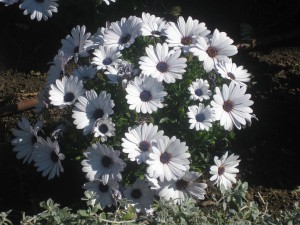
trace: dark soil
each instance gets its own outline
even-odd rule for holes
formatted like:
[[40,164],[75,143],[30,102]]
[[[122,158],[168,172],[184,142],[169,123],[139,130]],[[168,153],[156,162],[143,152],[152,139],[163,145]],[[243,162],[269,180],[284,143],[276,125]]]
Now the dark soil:
[[[194,18],[204,21],[211,30],[215,28],[224,31],[238,43],[242,41],[239,35],[241,23],[248,23],[252,25],[254,32],[252,38],[256,40],[257,46],[241,50],[234,60],[238,65],[243,65],[253,76],[249,91],[254,102],[253,109],[259,121],[254,120],[252,126],[237,132],[236,140],[232,145],[233,149],[242,159],[240,167],[242,181],[247,181],[250,186],[249,198],[257,201],[263,207],[274,213],[279,210],[291,209],[295,201],[300,202],[300,165],[299,161],[300,155],[299,147],[300,143],[300,49],[299,26],[292,25],[294,21],[300,21],[300,1],[246,1],[242,6],[241,1],[219,2],[208,1],[201,1],[202,6],[196,7],[193,3],[187,4],[183,1],[166,1],[160,9],[161,1],[153,1],[153,4],[139,4],[140,11],[146,11],[168,18],[174,18],[169,12],[172,6],[181,6],[182,13],[186,18],[189,14]],[[44,84],[49,63],[60,47],[60,40],[66,36],[77,21],[67,20],[62,20],[63,9],[48,22],[33,22],[16,7],[5,7],[0,4],[0,107],[35,97]],[[30,165],[23,165],[21,161],[17,160],[10,144],[11,130],[22,116],[29,118],[34,118],[33,112],[29,110],[21,113],[8,116],[0,116],[0,174],[1,178],[0,193],[0,211],[12,209],[17,213],[23,211],[34,213],[38,208],[39,202],[51,197],[69,206],[74,205],[80,200],[81,192],[80,187],[84,179],[81,171],[77,171],[76,163],[70,163],[65,170],[78,172],[78,178],[74,179],[72,175],[64,172],[62,179],[65,184],[72,184],[74,189],[68,185],[64,185],[57,181],[47,181]],[[98,26],[103,26],[106,17],[113,21],[132,14],[141,15],[136,11],[131,10],[130,5],[121,5],[125,11],[113,6],[103,13]],[[95,28],[95,21],[89,26]]]

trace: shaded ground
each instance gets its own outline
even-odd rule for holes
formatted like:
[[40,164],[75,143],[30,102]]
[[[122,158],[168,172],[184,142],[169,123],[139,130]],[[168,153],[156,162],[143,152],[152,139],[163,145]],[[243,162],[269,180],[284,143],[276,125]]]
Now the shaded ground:
[[[252,24],[256,36],[252,37],[261,40],[256,48],[250,48],[239,53],[234,59],[238,65],[244,65],[253,76],[250,92],[255,103],[253,109],[259,120],[253,122],[252,126],[237,133],[237,142],[233,144],[234,151],[241,156],[241,178],[249,182],[250,188],[249,198],[257,200],[264,208],[268,202],[268,210],[275,213],[279,210],[291,208],[295,201],[300,201],[300,192],[295,191],[300,184],[300,166],[299,162],[300,154],[299,150],[300,142],[300,40],[294,32],[300,29],[289,24],[299,19],[299,1],[292,1],[285,3],[249,1],[247,6],[243,6],[237,1],[216,6],[208,1],[203,1],[203,5],[198,8],[191,4],[184,7],[183,1],[177,1],[183,8],[182,14],[192,16],[206,22],[210,29],[218,28],[228,33],[236,42],[240,41],[239,32],[240,24],[246,22]],[[0,6],[0,26],[3,32],[0,37],[0,107],[10,103],[15,103],[35,96],[42,87],[46,77],[44,73],[48,70],[47,62],[51,60],[60,46],[60,39],[65,37],[70,29],[63,30],[55,20],[45,23],[32,23],[15,8],[7,8]],[[34,214],[39,202],[49,197],[58,198],[67,205],[80,200],[81,192],[80,187],[84,179],[82,172],[78,170],[75,162],[65,166],[67,172],[62,175],[63,184],[58,181],[49,182],[41,177],[31,165],[23,165],[21,161],[17,160],[9,143],[10,131],[15,125],[17,120],[24,115],[29,118],[34,116],[30,110],[19,114],[0,118],[0,175],[2,179],[0,187],[0,211],[7,210],[14,207],[15,212],[25,210]],[[154,13],[160,10],[154,7],[160,6],[160,1],[155,1],[148,9]],[[169,8],[172,4],[165,1],[164,7]],[[109,13],[117,12],[117,8],[111,8]],[[120,14],[113,14],[116,19],[120,19]],[[121,14],[125,16],[129,16],[129,11]],[[71,179],[75,174],[79,175],[77,179]],[[171,14],[161,14],[171,18]],[[267,6],[274,4],[272,10]],[[282,39],[274,39],[274,35]],[[75,24],[70,23],[70,28]],[[287,32],[293,35],[287,36]]]

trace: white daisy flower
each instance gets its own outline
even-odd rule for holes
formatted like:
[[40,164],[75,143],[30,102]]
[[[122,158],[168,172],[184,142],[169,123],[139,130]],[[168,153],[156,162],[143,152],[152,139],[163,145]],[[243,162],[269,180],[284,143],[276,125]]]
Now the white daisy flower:
[[107,82],[112,83],[121,83],[121,84],[124,89],[126,88],[129,81],[133,79],[133,77],[137,75],[138,71],[138,69],[134,69],[134,65],[129,62],[122,60],[123,61],[119,61],[113,66],[108,67],[106,72],[105,70],[104,74],[108,77],[109,81]]
[[93,131],[95,137],[101,137],[101,141],[104,142],[108,139],[106,138],[109,137],[115,136],[115,124],[113,123],[111,118],[103,119],[99,118],[101,119],[97,119],[94,124]]
[[155,47],[151,45],[148,47],[146,49],[147,56],[141,56],[139,62],[142,73],[148,76],[151,76],[155,78],[159,81],[164,81],[167,83],[175,83],[176,79],[182,79],[182,74],[184,73],[187,66],[186,61],[188,60],[185,58],[180,58],[181,50],[169,51],[169,48],[166,42],[162,46],[159,42]]
[[52,17],[52,13],[54,13],[58,12],[57,8],[58,6],[57,1],[59,0],[25,0],[19,5],[19,9],[24,10],[23,14],[26,15],[30,14],[30,17],[33,21],[35,18],[39,21],[43,20],[42,19],[46,21],[50,17]]
[[93,44],[91,40],[88,40],[91,34],[92,33],[86,33],[86,28],[84,25],[80,27],[79,25],[78,25],[71,30],[71,35],[67,35],[66,38],[61,40],[62,46],[60,50],[61,51],[63,51],[65,55],[69,55],[74,56],[76,64],[78,60],[78,57],[86,57],[90,55],[87,51],[88,46],[92,45]]
[[181,177],[183,173],[189,170],[189,166],[190,162],[188,158],[190,157],[190,153],[187,152],[188,148],[185,142],[182,142],[174,136],[170,139],[168,136],[164,136],[159,140],[158,140],[157,144],[152,146],[152,151],[149,155],[149,159],[145,162],[150,165],[147,169],[147,172],[151,178],[159,178],[161,182],[165,181],[176,180]]
[[128,129],[128,133],[124,133],[126,138],[122,138],[122,142],[123,152],[128,154],[128,158],[132,161],[136,161],[139,164],[146,161],[149,157],[149,153],[152,152],[152,144],[157,142],[163,135],[164,131],[158,131],[158,127],[153,125],[151,122],[148,126],[148,124],[144,123],[143,125],[140,125],[134,128],[130,128]]
[[204,100],[206,100],[210,99],[211,93],[211,92],[209,89],[209,84],[207,80],[200,79],[196,79],[196,81],[191,84],[188,89],[189,89],[191,95],[189,99],[198,100],[201,102]]
[[113,198],[113,193],[119,189],[119,186],[117,182],[113,180],[109,180],[106,185],[100,180],[97,179],[90,182],[85,183],[82,187],[87,190],[89,190],[95,193],[96,195],[94,199],[92,199],[92,204],[93,206],[98,204],[99,203],[103,209],[106,207],[110,207],[115,204],[115,202]]
[[215,119],[220,121],[220,125],[223,126],[225,130],[232,130],[234,125],[239,129],[241,129],[241,125],[246,125],[246,122],[251,122],[252,115],[250,114],[254,111],[249,107],[253,104],[253,100],[249,100],[252,96],[249,94],[245,94],[246,90],[246,86],[240,86],[233,83],[235,82],[231,82],[228,88],[227,84],[223,84],[222,93],[219,88],[220,87],[216,87],[216,93],[213,97],[214,99],[211,103],[215,112]]
[[129,109],[134,110],[139,113],[141,112],[145,114],[145,113],[149,113],[150,114],[156,111],[157,111],[158,108],[162,108],[163,106],[162,101],[163,103],[164,97],[168,94],[162,90],[164,90],[164,86],[158,81],[154,78],[145,76],[145,77],[141,78],[139,77],[135,77],[134,81],[130,81],[126,88],[126,92],[128,93],[126,96],[127,102],[129,105]]
[[108,5],[110,5],[110,2],[115,2],[117,0],[102,0]]
[[142,20],[139,18],[135,16],[130,16],[128,19],[123,17],[120,21],[115,22],[111,23],[111,24],[110,28],[105,31],[104,38],[104,45],[111,45],[118,48],[120,50],[127,48],[132,44],[133,44],[135,40],[141,33]]
[[97,66],[97,70],[106,70],[109,66],[113,65],[117,62],[118,58],[122,55],[118,49],[119,48],[117,48],[113,46],[99,46],[99,48],[94,50],[93,54],[95,55],[92,60],[92,64],[96,65]]
[[95,122],[99,119],[104,119],[115,112],[111,109],[114,107],[114,102],[111,98],[111,95],[105,91],[100,91],[99,97],[93,89],[89,91],[86,91],[85,96],[80,96],[75,104],[73,111],[72,118],[74,118],[74,123],[77,129],[83,129],[83,134],[86,135],[92,133],[95,125]]
[[211,126],[212,128],[212,124],[211,124],[214,120],[214,110],[209,107],[211,106],[206,106],[206,108],[203,104],[199,103],[199,106],[195,105],[188,107],[189,111],[187,114],[190,119],[189,120],[190,125],[190,129],[196,129],[197,131],[201,130],[205,130],[208,131]]
[[211,166],[210,169],[210,173],[212,176],[209,181],[214,181],[214,184],[217,184],[218,188],[220,186],[224,186],[225,190],[232,187],[232,183],[236,183],[236,174],[240,171],[236,168],[239,164],[240,160],[238,160],[239,156],[232,154],[228,157],[228,152],[226,152],[220,159],[216,155],[214,158],[215,165]]
[[229,56],[232,56],[238,53],[237,46],[233,45],[232,46],[233,40],[229,38],[225,32],[219,32],[218,29],[215,29],[213,34],[209,39],[207,38],[201,37],[197,37],[197,41],[194,47],[191,47],[189,51],[193,53],[193,55],[198,57],[199,61],[203,61],[204,71],[209,72],[214,68],[217,63],[218,62],[222,61],[229,62]]
[[94,78],[97,72],[96,67],[95,69],[93,65],[86,66],[88,65],[83,65],[85,66],[80,66],[80,67],[72,71],[72,74],[73,76],[78,78],[78,80],[82,80],[84,81]]
[[39,138],[38,141],[35,151],[33,153],[33,159],[35,163],[34,165],[37,167],[37,171],[40,172],[42,171],[42,176],[44,177],[48,175],[48,180],[52,179],[56,176],[59,177],[61,172],[65,172],[62,166],[61,161],[65,159],[64,153],[60,153],[60,149],[57,141],[52,142],[50,138],[48,136],[47,140],[42,139],[44,138]]
[[149,184],[143,180],[139,179],[138,179],[132,184],[131,188],[130,186],[126,186],[124,192],[124,197],[129,200],[129,204],[131,204],[135,209],[138,213],[140,212],[145,214],[150,211],[151,211],[151,206],[153,203],[154,195],[155,195],[154,191],[149,188]]
[[178,204],[181,205],[184,201],[186,199],[190,197],[193,197],[197,199],[203,200],[206,193],[205,189],[208,185],[204,183],[197,183],[196,181],[201,175],[200,173],[196,172],[191,172],[187,171],[181,176],[176,180],[167,181],[163,182],[158,182],[160,183],[160,187],[157,191],[159,196],[164,199],[168,201],[172,199],[174,203],[174,204]]
[[84,92],[82,81],[78,81],[78,78],[73,76],[67,77],[68,76],[63,76],[62,80],[57,79],[55,84],[51,84],[50,87],[49,95],[49,100],[51,100],[51,104],[55,106],[59,106],[59,108],[63,108],[69,105],[70,105],[74,104],[78,97],[82,95]]
[[13,151],[17,153],[16,157],[19,159],[23,159],[23,163],[31,163],[33,159],[33,157],[32,152],[33,152],[36,145],[38,136],[37,134],[41,129],[42,125],[43,127],[43,122],[39,121],[32,127],[27,118],[23,117],[22,117],[21,121],[18,121],[18,127],[21,129],[13,129],[12,133],[15,137],[16,138],[12,139],[11,143],[14,147],[13,146]]
[[231,58],[230,61],[227,63],[223,61],[216,64],[216,67],[217,71],[223,78],[228,79],[234,82],[239,85],[247,85],[243,83],[245,82],[249,82],[250,80],[250,73],[248,73],[248,71],[241,66],[237,67],[237,66],[234,62],[233,64]]
[[206,37],[210,32],[207,28],[205,24],[206,23],[201,22],[200,24],[198,20],[194,20],[189,16],[186,22],[182,16],[180,16],[177,21],[177,25],[173,22],[169,22],[167,27],[164,32],[167,38],[166,39],[167,44],[168,42],[169,47],[174,47],[174,49],[178,49],[181,48],[184,53],[188,52],[189,48],[196,43],[196,37],[200,36],[202,37]]
[[0,4],[1,2],[5,4],[5,6],[13,5],[14,4],[18,2],[20,0],[0,0]]
[[114,149],[98,142],[89,147],[88,147],[87,151],[83,153],[87,159],[83,160],[81,163],[83,167],[82,171],[87,173],[86,176],[88,180],[92,181],[96,179],[102,179],[103,184],[107,184],[110,179],[112,179],[119,182],[122,178],[121,172],[123,171],[126,164],[120,157],[120,151]]
[[141,30],[141,35],[144,36],[150,36],[159,37],[163,34],[165,27],[166,29],[167,23],[163,18],[157,17],[148,13],[144,13],[143,11],[142,16],[142,20],[143,22]]

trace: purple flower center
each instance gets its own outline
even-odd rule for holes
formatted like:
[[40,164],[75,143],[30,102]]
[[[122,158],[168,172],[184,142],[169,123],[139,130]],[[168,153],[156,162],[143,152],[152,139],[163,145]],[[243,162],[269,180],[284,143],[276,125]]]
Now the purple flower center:
[[102,61],[103,65],[110,65],[112,63],[112,59],[110,58],[106,58]]
[[126,43],[130,40],[131,36],[132,35],[129,34],[125,35],[120,38],[120,42],[121,44],[125,44]]
[[72,102],[74,99],[75,98],[74,93],[70,92],[67,92],[64,96],[64,102]]
[[38,3],[43,3],[45,1],[43,0],[34,0]]
[[170,161],[172,157],[169,153],[165,152],[163,153],[162,153],[160,157],[160,161],[164,164],[170,163],[168,162]]
[[101,124],[99,128],[99,130],[102,134],[106,134],[108,131],[109,130],[107,125],[105,124]]
[[106,168],[110,168],[111,167],[113,163],[111,158],[107,156],[103,156],[101,161],[102,165]]
[[157,36],[161,35],[161,32],[156,30],[157,31],[152,31],[151,34],[154,35],[159,35]]
[[165,62],[159,62],[156,66],[157,70],[161,72],[162,73],[166,72],[167,70],[168,72],[168,67],[169,67],[167,63]]
[[142,193],[140,189],[133,189],[131,192],[131,197],[135,199],[139,199],[142,195]]
[[31,140],[32,145],[34,145],[37,141],[37,137],[34,135],[32,135]]
[[183,37],[181,40],[181,44],[185,45],[189,45],[192,44],[193,39],[192,38],[188,36],[189,37]]
[[98,119],[103,117],[104,113],[102,109],[96,109],[93,114],[93,119],[97,120]]
[[143,90],[140,94],[140,98],[143,102],[147,102],[151,100],[152,96],[150,92],[146,90]]
[[[79,46],[75,46],[73,51],[75,52],[73,53],[78,53],[79,51]],[[45,1],[43,0],[37,0],[40,1]]]
[[205,119],[205,117],[203,113],[200,113],[196,115],[196,121],[199,122],[203,122]]
[[107,185],[103,185],[105,184],[100,183],[98,187],[101,192],[104,193],[108,192],[109,188],[109,186]]
[[228,71],[227,76],[233,80],[235,80],[235,75],[233,73],[229,72]]
[[195,94],[198,96],[202,96],[203,94],[202,90],[200,88],[195,90]]
[[218,168],[218,175],[220,176],[224,174],[225,170],[225,168],[221,166]]
[[58,162],[59,158],[55,151],[52,151],[50,157],[53,162],[56,163]]
[[139,145],[139,149],[140,148],[142,152],[147,152],[149,150],[150,146],[150,144],[146,141],[141,141]]
[[181,180],[176,181],[175,185],[176,185],[177,190],[185,190],[187,186],[188,182],[184,180],[180,179]]
[[228,101],[224,102],[223,108],[226,112],[230,112],[233,108],[233,104],[230,100],[226,100]]
[[213,47],[209,47],[206,51],[208,55],[212,58],[214,58],[217,54],[217,50]]

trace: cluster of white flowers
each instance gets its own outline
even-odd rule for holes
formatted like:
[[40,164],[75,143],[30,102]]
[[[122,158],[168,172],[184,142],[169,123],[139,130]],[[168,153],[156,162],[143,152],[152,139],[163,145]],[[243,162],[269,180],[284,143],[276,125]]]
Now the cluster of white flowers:
[[[231,130],[235,127],[239,129],[252,119],[251,94],[245,94],[247,87],[244,82],[250,81],[250,75],[242,66],[237,67],[229,57],[237,54],[237,49],[225,32],[219,32],[216,28],[212,34],[206,27],[205,23],[194,20],[190,17],[185,21],[183,17],[179,17],[177,23],[169,22],[144,12],[141,17],[131,16],[99,28],[96,34],[86,33],[86,26],[78,26],[72,29],[71,34],[62,40],[62,44],[48,72],[48,80],[36,111],[39,112],[50,105],[62,108],[71,107],[73,122],[77,129],[82,129],[83,135],[92,135],[101,139],[89,146],[84,154],[86,158],[81,162],[88,181],[82,187],[97,193],[94,203],[99,203],[104,207],[115,204],[114,199],[121,194],[129,199],[138,212],[150,212],[154,194],[179,204],[188,197],[204,199],[206,192],[207,184],[198,182],[201,174],[190,170],[191,155],[186,144],[174,136],[169,137],[153,123],[145,123],[130,127],[122,139],[122,152],[128,154],[128,159],[147,166],[144,180],[138,179],[130,186],[121,189],[122,172],[127,164],[120,157],[121,152],[102,143],[115,134],[115,125],[113,121],[115,103],[110,94],[103,90],[98,93],[94,90],[86,90],[86,82],[99,74],[107,77],[109,83],[119,83],[125,93],[129,109],[142,114],[152,114],[165,106],[163,102],[168,93],[164,91],[166,86],[184,79],[187,66],[187,56],[191,55],[197,57],[207,74],[213,70],[226,80],[231,80],[230,84],[210,90],[210,81],[199,78],[192,82],[186,91],[190,93],[190,100],[199,102],[199,104],[188,107],[186,114],[189,119],[190,129],[208,133],[216,120],[226,130]],[[43,171],[44,176],[49,175],[49,180],[63,171],[61,162],[64,158],[56,141],[46,140],[39,137],[34,141],[40,126],[31,127],[28,121],[23,119],[19,126],[21,130],[13,131],[16,138],[12,141],[17,157],[29,162],[33,159],[39,171]],[[220,158],[214,157],[215,165],[210,168],[211,180],[218,186],[229,188],[236,182],[237,166],[240,160],[233,154],[228,157],[228,151]],[[139,56],[138,66],[123,57],[124,51],[134,44],[136,39],[142,36],[149,36],[158,42],[145,48],[145,55]],[[65,73],[65,66],[72,60],[76,63],[89,56],[91,65],[80,65],[69,74]]]
[[[9,6],[19,2],[21,1],[23,3],[20,3],[19,8],[24,11],[23,12],[24,15],[29,15],[32,20],[36,19],[37,21],[41,21],[42,19],[46,21],[49,18],[51,18],[53,13],[57,13],[59,4],[58,5],[58,0],[0,0],[0,4],[1,2],[5,4],[5,6]],[[117,0],[104,0],[104,2],[109,6],[110,2],[114,2]]]

